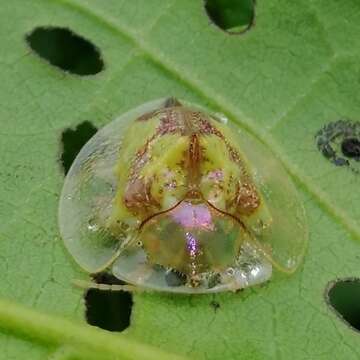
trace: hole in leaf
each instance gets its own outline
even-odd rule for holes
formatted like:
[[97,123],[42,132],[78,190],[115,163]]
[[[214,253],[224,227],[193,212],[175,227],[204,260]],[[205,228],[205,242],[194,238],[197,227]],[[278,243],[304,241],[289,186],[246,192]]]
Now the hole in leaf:
[[62,165],[65,175],[68,172],[71,166],[77,155],[81,149],[90,138],[97,132],[97,128],[88,121],[85,121],[77,126],[74,130],[70,128],[64,130],[61,137],[62,146],[63,152],[62,150],[61,161]]
[[315,134],[315,139],[318,150],[322,153],[323,156],[336,166],[349,167],[353,172],[358,173],[360,172],[360,121],[342,120],[332,122],[328,123]]
[[346,279],[334,281],[329,284],[327,292],[327,301],[335,311],[338,316],[353,328],[360,331],[360,279],[354,278],[349,278],[351,279]]
[[81,75],[91,75],[100,72],[104,66],[99,49],[89,41],[69,30],[70,29],[55,27],[37,27],[30,33],[26,35],[26,40],[31,48],[42,58],[46,60],[51,64],[71,73]]
[[254,24],[255,14],[255,0],[205,0],[205,8],[208,15],[213,22],[220,28],[231,34],[238,34],[246,31]]
[[[89,289],[85,295],[86,309],[86,319],[89,324],[95,326],[111,331],[117,331],[119,332],[125,330],[130,324],[131,311],[133,303],[131,294],[123,291],[106,291],[94,289]],[[95,282],[105,284],[124,284],[124,282],[109,274],[104,273],[98,274],[94,277]]]

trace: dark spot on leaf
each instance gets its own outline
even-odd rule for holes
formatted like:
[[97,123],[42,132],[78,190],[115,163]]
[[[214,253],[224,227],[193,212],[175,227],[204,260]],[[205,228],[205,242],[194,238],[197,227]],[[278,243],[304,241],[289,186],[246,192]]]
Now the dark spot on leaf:
[[66,28],[52,27],[37,27],[30,33],[26,35],[26,40],[30,47],[34,51],[42,58],[46,60],[51,64],[71,73],[81,75],[92,75],[100,72],[105,67],[99,49],[89,41]]
[[343,158],[339,157],[338,157],[334,159],[334,164],[338,166],[342,166],[349,165],[349,161]]
[[62,147],[61,161],[64,172],[66,175],[69,170],[78,153],[88,140],[97,132],[97,128],[88,121],[85,121],[77,126],[74,131],[70,128],[64,130],[61,137]]
[[360,278],[348,278],[331,282],[328,287],[326,293],[326,301],[339,317],[341,319],[346,323],[356,330],[360,330]]
[[210,305],[214,310],[214,312],[218,312],[217,311],[220,307],[220,303],[214,300],[213,299],[210,303]]
[[[125,330],[130,324],[131,311],[133,303],[131,294],[123,291],[106,291],[94,289],[90,289],[85,293],[86,311],[86,319],[89,324],[95,326],[111,331],[117,331],[119,332]],[[108,284],[123,284],[125,283],[111,275],[105,273],[95,275],[93,280],[97,283]]]
[[165,275],[165,279],[168,286],[175,287],[183,285],[186,283],[187,279],[186,275],[175,270],[168,270]]
[[214,24],[215,24],[220,28],[230,34],[238,34],[243,33],[248,30],[253,26],[255,19],[255,0],[205,0],[205,8],[208,15]]
[[344,139],[341,145],[341,148],[344,155],[345,156],[349,158],[353,158],[359,161],[360,159],[360,143],[359,139],[355,138],[347,138],[345,139]]
[[359,173],[360,169],[360,122],[347,120],[340,120],[328,123],[315,134],[315,139],[318,150],[322,153],[323,156],[336,166],[344,167],[344,166],[348,167],[354,172]]

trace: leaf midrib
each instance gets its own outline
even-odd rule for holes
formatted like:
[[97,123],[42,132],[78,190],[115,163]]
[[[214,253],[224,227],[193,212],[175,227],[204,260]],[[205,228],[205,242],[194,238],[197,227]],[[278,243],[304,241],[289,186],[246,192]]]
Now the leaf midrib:
[[11,301],[0,299],[0,321],[1,327],[21,335],[28,339],[32,339],[45,344],[59,346],[65,345],[75,349],[77,357],[88,359],[118,359],[135,360],[139,359],[150,360],[165,360],[169,359],[180,360],[186,359],[181,356],[161,350],[153,346],[137,342],[126,337],[126,335],[110,333],[101,329],[86,324],[76,323],[66,319],[55,316],[42,313]]

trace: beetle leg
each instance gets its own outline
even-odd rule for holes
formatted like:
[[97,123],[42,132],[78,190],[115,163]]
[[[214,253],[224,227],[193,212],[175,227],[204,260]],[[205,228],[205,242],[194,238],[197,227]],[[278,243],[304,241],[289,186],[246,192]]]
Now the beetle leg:
[[139,287],[132,285],[124,284],[126,285],[110,284],[105,284],[82,280],[73,280],[72,282],[74,286],[84,289],[95,289],[103,291],[118,291],[137,292],[141,292],[145,291],[145,290]]

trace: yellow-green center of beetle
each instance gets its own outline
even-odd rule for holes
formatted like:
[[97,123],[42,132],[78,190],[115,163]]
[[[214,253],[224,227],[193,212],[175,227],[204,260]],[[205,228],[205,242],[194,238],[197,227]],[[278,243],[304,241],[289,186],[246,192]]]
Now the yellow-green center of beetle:
[[139,287],[163,291],[198,293],[234,290],[261,283],[271,278],[273,266],[283,272],[293,272],[302,260],[307,239],[307,229],[304,211],[294,186],[281,164],[266,147],[236,126],[227,124],[216,116],[192,106],[186,106],[173,98],[152,102],[123,115],[97,133],[85,146],[76,159],[66,179],[60,204],[60,229],[66,246],[77,262],[90,273],[108,270],[120,279]]

